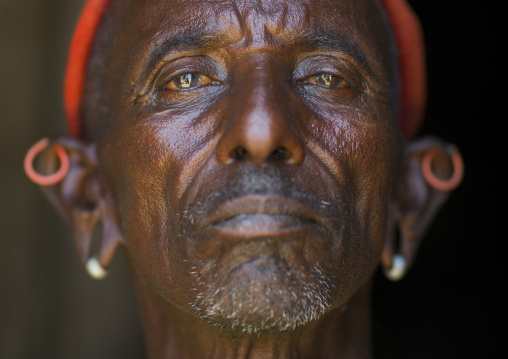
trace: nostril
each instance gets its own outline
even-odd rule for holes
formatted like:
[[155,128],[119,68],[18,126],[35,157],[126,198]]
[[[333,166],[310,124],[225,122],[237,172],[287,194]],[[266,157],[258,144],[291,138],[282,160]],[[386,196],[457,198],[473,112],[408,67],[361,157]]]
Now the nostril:
[[291,152],[285,147],[281,146],[278,146],[270,155],[270,159],[277,161],[285,161],[291,156]]
[[[275,161],[284,161],[288,160],[291,156],[291,151],[283,146],[279,146],[269,155],[268,159]],[[230,158],[237,160],[244,160],[248,157],[249,153],[243,146],[236,146],[230,153]]]
[[244,147],[240,146],[236,146],[231,152],[231,157],[237,160],[244,160],[247,156],[248,152],[247,151]]

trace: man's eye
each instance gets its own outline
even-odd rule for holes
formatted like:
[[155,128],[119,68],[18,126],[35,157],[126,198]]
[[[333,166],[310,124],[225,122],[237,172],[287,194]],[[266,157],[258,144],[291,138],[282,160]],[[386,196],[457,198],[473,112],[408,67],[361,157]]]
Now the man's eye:
[[349,85],[348,84],[342,77],[327,73],[323,73],[316,75],[312,76],[307,79],[307,82],[310,83],[324,87],[329,88],[339,88],[346,87]]
[[166,91],[182,91],[191,90],[200,87],[208,85],[212,83],[212,79],[205,75],[200,74],[196,73],[187,73],[185,74],[179,75],[170,80],[165,86],[164,89]]

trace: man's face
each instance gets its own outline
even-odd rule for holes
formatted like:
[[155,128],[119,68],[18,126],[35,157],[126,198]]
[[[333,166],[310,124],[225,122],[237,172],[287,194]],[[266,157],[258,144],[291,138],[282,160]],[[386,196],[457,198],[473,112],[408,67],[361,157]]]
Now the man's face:
[[108,133],[99,147],[101,170],[117,204],[128,251],[137,273],[167,302],[191,311],[215,325],[247,331],[291,329],[345,303],[375,270],[385,237],[388,208],[401,155],[401,140],[389,103],[391,74],[387,32],[378,6],[370,1],[349,0],[333,1],[192,1],[186,0],[132,1],[113,15],[115,24],[104,84],[106,97],[111,101]]

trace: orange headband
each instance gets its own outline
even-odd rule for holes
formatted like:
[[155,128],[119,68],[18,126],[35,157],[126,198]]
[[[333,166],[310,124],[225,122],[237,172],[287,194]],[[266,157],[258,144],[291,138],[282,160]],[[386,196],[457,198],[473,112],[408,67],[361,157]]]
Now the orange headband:
[[[399,118],[401,131],[406,139],[412,138],[417,132],[421,125],[426,98],[425,56],[421,29],[418,19],[405,0],[381,0],[390,19],[398,52],[399,82],[400,99]],[[64,103],[68,128],[71,136],[75,138],[81,138],[83,134],[81,107],[85,83],[87,63],[89,59],[94,38],[103,15],[110,0],[87,0],[78,23],[71,43],[64,84]]]

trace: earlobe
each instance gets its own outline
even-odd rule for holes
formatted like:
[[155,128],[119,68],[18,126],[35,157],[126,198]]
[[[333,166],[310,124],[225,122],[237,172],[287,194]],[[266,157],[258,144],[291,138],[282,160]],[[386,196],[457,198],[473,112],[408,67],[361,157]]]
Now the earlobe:
[[[61,137],[52,140],[44,139],[40,141],[30,149],[26,156],[24,165],[27,175],[32,181],[40,186],[43,192],[65,221],[73,228],[76,247],[81,261],[91,276],[98,279],[103,277],[105,272],[99,273],[98,269],[108,267],[119,244],[123,243],[123,238],[120,233],[114,205],[112,198],[100,179],[98,163],[95,152],[95,144],[65,137]],[[92,255],[91,251],[95,227],[102,226],[101,241],[97,255]],[[37,171],[33,166],[37,162]]]
[[[445,202],[451,190],[455,189],[461,182],[463,174],[463,163],[459,151],[455,146],[433,137],[425,137],[407,145],[405,157],[393,201],[390,210],[390,219],[388,223],[388,231],[381,259],[381,263],[387,277],[391,280],[389,273],[394,271],[400,274],[402,270],[394,270],[394,259],[401,255],[408,269],[413,262],[422,239],[439,209]],[[403,262],[398,260],[399,264]]]
[[[97,207],[88,209],[82,208],[74,210],[74,236],[79,256],[89,275],[95,279],[103,279],[107,274],[107,270],[119,245],[124,243],[123,238],[118,228],[118,221],[113,208],[111,196],[107,193],[104,193],[105,199],[101,196],[97,196]],[[97,254],[91,252],[94,230],[99,225],[101,226],[100,239],[100,245]]]

